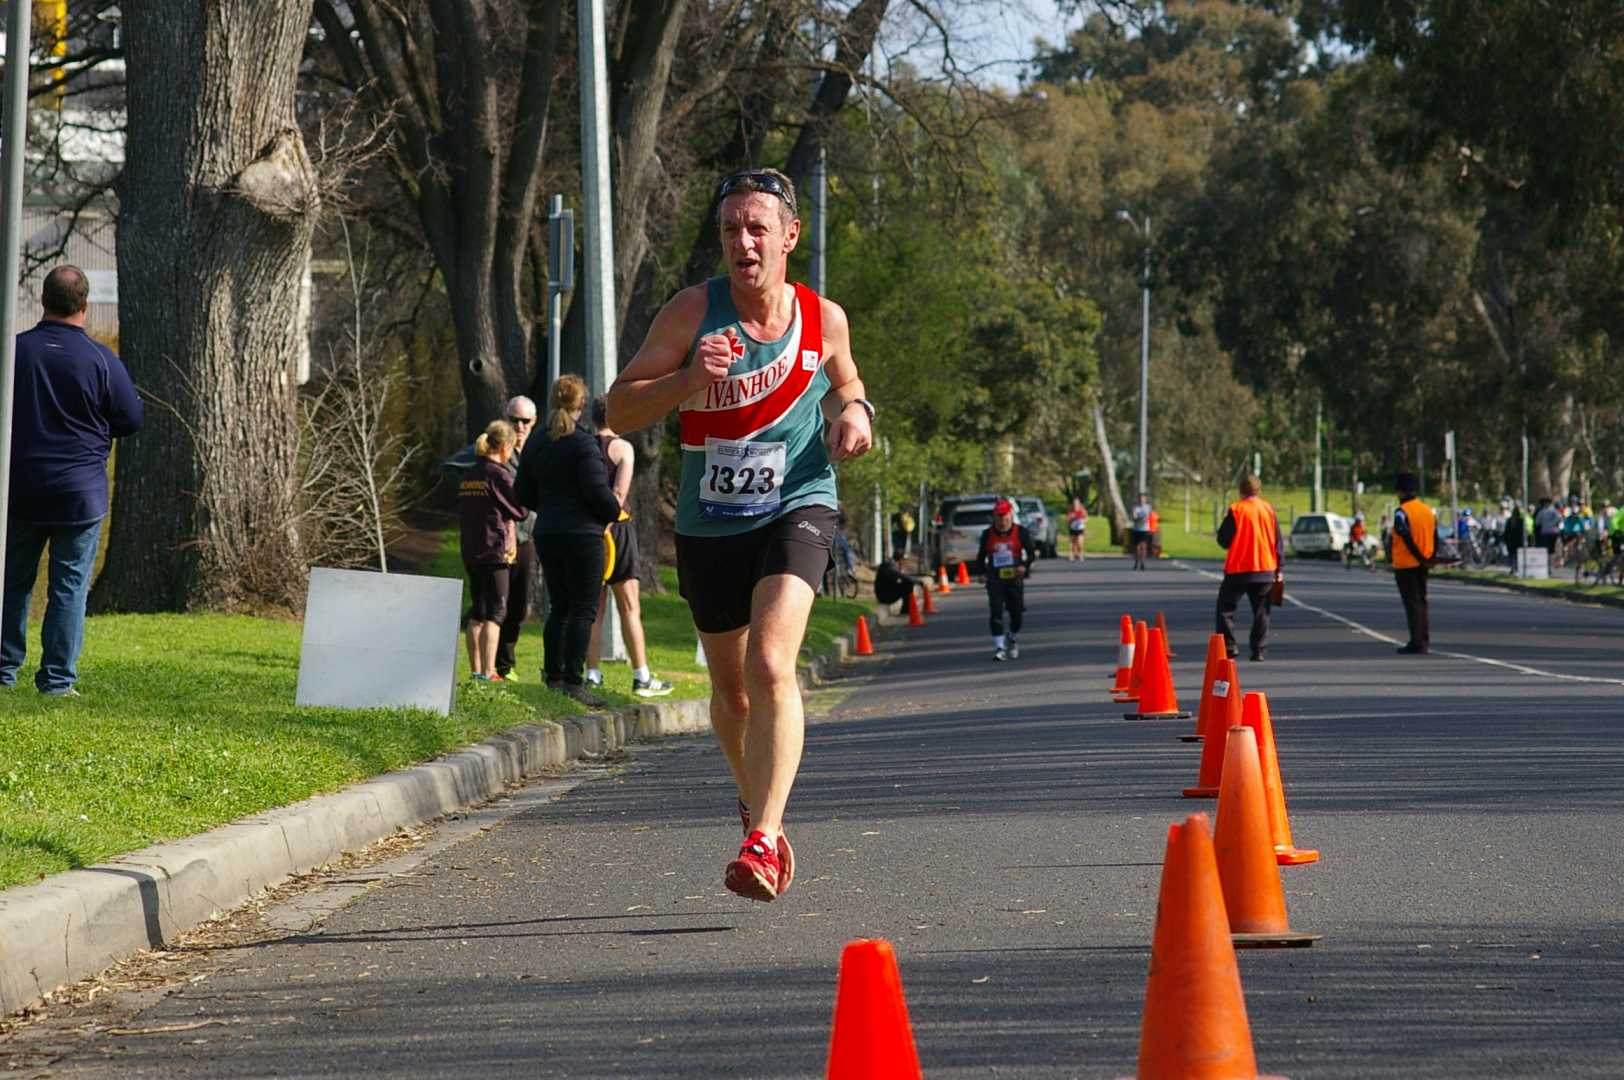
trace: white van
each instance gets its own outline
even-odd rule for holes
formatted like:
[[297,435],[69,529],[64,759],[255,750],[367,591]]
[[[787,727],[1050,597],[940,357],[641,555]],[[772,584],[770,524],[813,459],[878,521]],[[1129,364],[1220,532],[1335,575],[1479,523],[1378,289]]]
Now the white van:
[[1352,521],[1341,515],[1327,512],[1303,514],[1296,518],[1288,538],[1292,552],[1298,556],[1317,555],[1336,557],[1343,552],[1348,541]]

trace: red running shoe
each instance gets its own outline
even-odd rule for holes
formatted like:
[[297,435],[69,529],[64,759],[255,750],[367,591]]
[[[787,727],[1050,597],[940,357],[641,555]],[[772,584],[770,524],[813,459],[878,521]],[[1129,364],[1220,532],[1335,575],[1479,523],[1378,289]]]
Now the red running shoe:
[[794,854],[786,835],[781,831],[777,844],[777,852],[781,869],[777,895],[782,895],[788,891],[794,876]]
[[740,897],[766,902],[776,899],[782,874],[782,866],[776,846],[761,830],[755,830],[747,837],[736,858],[728,864],[725,874],[725,886]]

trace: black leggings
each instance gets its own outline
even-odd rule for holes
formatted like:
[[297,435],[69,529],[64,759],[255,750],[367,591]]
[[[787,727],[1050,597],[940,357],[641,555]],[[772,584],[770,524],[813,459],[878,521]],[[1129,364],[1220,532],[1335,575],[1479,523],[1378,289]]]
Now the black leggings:
[[1005,613],[1008,612],[1008,634],[1017,635],[1023,627],[1024,603],[1024,582],[1020,579],[1003,580],[995,576],[997,570],[988,570],[987,591],[989,603],[989,624],[991,634],[996,637],[1005,633]]
[[548,598],[549,611],[544,627],[544,676],[547,681],[579,686],[582,682],[586,655],[602,589],[606,551],[603,536],[599,534],[557,534],[537,535],[535,540]]

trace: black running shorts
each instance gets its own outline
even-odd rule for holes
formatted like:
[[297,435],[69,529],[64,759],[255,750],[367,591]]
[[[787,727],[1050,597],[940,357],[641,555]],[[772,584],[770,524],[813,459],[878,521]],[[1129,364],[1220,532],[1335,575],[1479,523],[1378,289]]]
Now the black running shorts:
[[749,625],[754,587],[764,577],[787,573],[802,579],[816,591],[827,567],[837,518],[834,508],[815,505],[796,508],[762,527],[743,533],[717,537],[675,536],[680,594],[688,601],[696,627],[703,633],[726,633]]
[[606,583],[610,585],[618,584],[637,576],[637,567],[638,545],[634,522],[629,520],[610,524],[609,529],[613,536],[615,547],[614,565],[610,568]]

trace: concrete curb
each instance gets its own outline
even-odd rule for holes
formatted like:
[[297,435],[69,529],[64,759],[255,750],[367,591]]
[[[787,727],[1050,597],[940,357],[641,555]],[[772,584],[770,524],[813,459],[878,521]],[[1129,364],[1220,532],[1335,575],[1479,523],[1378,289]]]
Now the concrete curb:
[[[269,887],[415,825],[486,800],[544,768],[614,751],[629,743],[710,730],[708,699],[640,703],[617,711],[520,726],[428,763],[391,772],[333,793],[257,814],[188,838],[135,851],[99,865],[57,874],[39,883],[0,890],[0,1017],[40,1003],[53,989],[94,974],[141,949],[157,947]],[[851,638],[842,636],[827,652],[800,665],[802,686],[817,686],[850,654]]]

